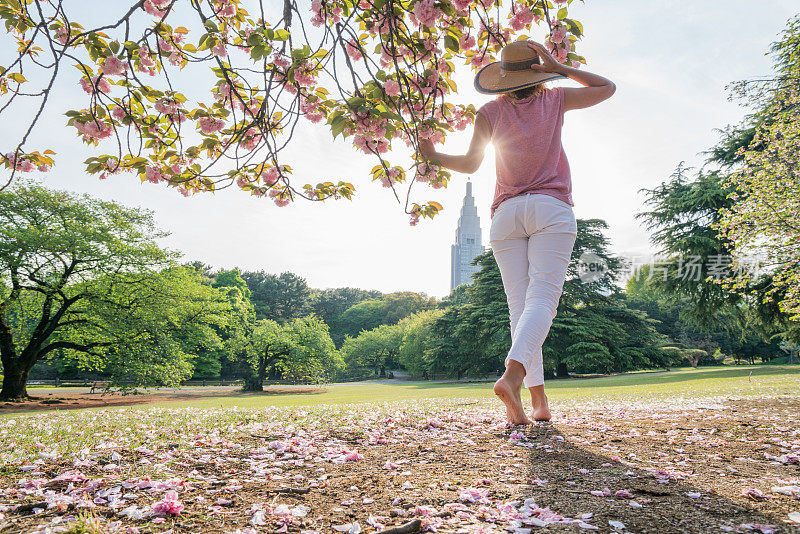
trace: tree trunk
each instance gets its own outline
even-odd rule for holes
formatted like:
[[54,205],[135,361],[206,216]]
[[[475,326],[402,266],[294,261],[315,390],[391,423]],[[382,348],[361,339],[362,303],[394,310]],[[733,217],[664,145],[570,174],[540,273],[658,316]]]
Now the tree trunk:
[[10,364],[6,364],[4,368],[3,384],[0,393],[0,400],[24,400],[28,398],[26,385],[30,369],[16,362]]
[[243,389],[245,391],[259,392],[263,391],[263,383],[265,379],[267,364],[267,357],[266,353],[259,358],[258,369],[245,378]]
[[263,391],[263,382],[264,381],[253,375],[251,375],[245,378],[243,386],[243,391],[259,392]]
[[559,378],[565,378],[569,377],[569,373],[566,364],[562,362],[558,362],[556,372],[556,376]]

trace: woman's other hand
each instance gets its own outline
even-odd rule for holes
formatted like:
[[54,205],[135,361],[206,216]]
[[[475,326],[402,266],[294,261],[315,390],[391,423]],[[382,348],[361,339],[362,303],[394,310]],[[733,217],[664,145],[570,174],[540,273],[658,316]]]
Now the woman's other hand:
[[424,157],[429,160],[433,158],[436,154],[436,151],[432,142],[428,139],[421,139],[419,143],[419,151],[422,155]]
[[542,44],[532,41],[528,41],[528,46],[536,52],[542,63],[530,65],[532,70],[561,74],[585,86],[580,88],[563,87],[564,97],[564,111],[590,107],[611,97],[616,90],[615,84],[606,78],[559,63]]
[[434,148],[434,144],[429,139],[419,139],[418,151],[424,158],[430,162],[455,171],[465,173],[473,173],[478,169],[483,159],[485,146],[491,138],[491,127],[483,113],[477,113],[473,135],[468,151],[463,155],[451,155],[439,152]]
[[530,69],[537,71],[558,73],[563,66],[563,65],[553,58],[553,57],[542,44],[534,41],[527,41],[528,46],[536,52],[540,59],[540,64],[535,63],[531,65]]

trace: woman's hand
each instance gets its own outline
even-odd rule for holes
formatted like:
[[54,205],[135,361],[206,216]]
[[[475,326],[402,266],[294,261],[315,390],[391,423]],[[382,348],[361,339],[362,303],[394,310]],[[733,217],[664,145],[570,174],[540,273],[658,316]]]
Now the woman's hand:
[[535,51],[539,57],[541,62],[540,64],[533,63],[530,68],[536,71],[551,72],[558,73],[563,66],[563,65],[553,58],[553,57],[542,44],[534,41],[528,41],[527,43],[529,47]]
[[483,113],[476,113],[473,135],[467,154],[463,155],[450,155],[436,151],[432,142],[428,139],[419,139],[418,152],[428,161],[445,168],[464,173],[473,173],[478,169],[483,159],[485,146],[491,138],[491,126]]
[[436,151],[432,142],[428,139],[421,139],[419,143],[419,151],[426,159],[430,160],[436,155]]

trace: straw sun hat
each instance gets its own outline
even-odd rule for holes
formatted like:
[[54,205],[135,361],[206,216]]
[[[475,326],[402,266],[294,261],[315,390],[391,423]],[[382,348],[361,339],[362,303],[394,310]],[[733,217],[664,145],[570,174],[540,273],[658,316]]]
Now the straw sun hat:
[[477,91],[486,94],[496,94],[509,92],[539,84],[547,81],[567,77],[560,74],[530,69],[532,64],[541,64],[540,59],[536,51],[529,46],[527,41],[516,41],[506,45],[501,52],[501,60],[491,63],[483,68],[477,73],[474,84]]

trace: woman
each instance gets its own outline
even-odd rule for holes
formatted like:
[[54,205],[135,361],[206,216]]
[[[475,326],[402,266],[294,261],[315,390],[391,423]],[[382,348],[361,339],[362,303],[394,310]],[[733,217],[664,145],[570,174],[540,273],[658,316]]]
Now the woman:
[[[475,87],[480,93],[500,95],[477,110],[473,138],[466,155],[449,155],[437,152],[430,141],[423,141],[419,149],[428,160],[458,172],[474,173],[483,161],[485,145],[491,140],[495,146],[497,182],[491,209],[490,244],[501,274],[509,308],[512,346],[505,360],[505,373],[494,385],[494,391],[506,406],[508,419],[511,424],[531,424],[522,405],[520,390],[523,384],[530,390],[534,420],[550,420],[551,416],[544,388],[542,346],[555,316],[578,227],[573,212],[570,170],[561,142],[561,129],[564,111],[592,106],[612,96],[616,86],[604,77],[562,65],[538,42],[518,41],[503,47],[500,61],[486,66],[475,77]],[[544,88],[544,82],[558,78],[569,78],[583,84],[581,88]]]

